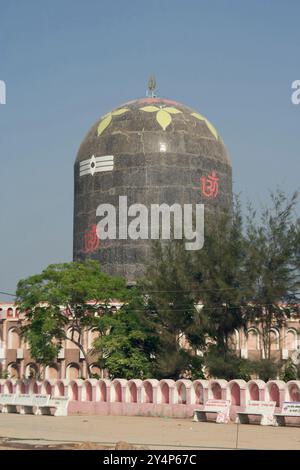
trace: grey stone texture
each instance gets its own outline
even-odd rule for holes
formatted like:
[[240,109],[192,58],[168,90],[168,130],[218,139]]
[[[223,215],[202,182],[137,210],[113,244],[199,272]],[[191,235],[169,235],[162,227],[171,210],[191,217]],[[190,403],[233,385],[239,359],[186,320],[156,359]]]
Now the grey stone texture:
[[[141,277],[150,254],[151,240],[114,240],[100,241],[100,246],[88,253],[85,246],[85,234],[100,221],[95,212],[99,204],[108,203],[118,206],[119,196],[127,196],[129,205],[136,203],[142,203],[150,209],[150,204],[169,204],[205,204],[205,212],[210,211],[217,213],[221,210],[232,206],[232,172],[231,165],[226,149],[219,135],[215,136],[206,121],[191,115],[196,111],[176,102],[158,98],[146,98],[132,101],[122,105],[115,110],[127,110],[122,113],[113,115],[110,124],[98,136],[98,127],[105,117],[100,119],[90,130],[80,145],[74,168],[74,231],[73,254],[74,260],[82,260],[88,257],[99,260],[103,270],[111,274],[125,276],[130,283]],[[114,170],[79,176],[80,161],[88,159],[93,156],[98,157],[108,155],[114,155]],[[201,191],[201,177],[208,177],[214,169],[219,179],[217,197],[206,198]],[[167,111],[171,108],[170,113],[171,121],[164,131],[163,127],[166,123],[157,121],[158,109]],[[151,113],[141,109],[150,106],[158,108]]]

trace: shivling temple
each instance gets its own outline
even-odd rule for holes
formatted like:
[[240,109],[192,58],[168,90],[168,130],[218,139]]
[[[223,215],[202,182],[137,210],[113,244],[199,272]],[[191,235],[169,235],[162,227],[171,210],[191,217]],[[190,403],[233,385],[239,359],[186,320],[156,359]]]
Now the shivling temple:
[[[203,114],[175,101],[154,96],[154,87],[149,86],[148,96],[122,104],[100,118],[90,129],[80,145],[74,167],[74,233],[73,252],[74,260],[78,261],[91,258],[99,261],[103,270],[111,274],[124,276],[129,283],[133,283],[143,274],[151,246],[152,238],[142,236],[143,228],[136,223],[135,237],[128,237],[130,223],[133,213],[128,212],[129,220],[124,221],[117,215],[114,237],[102,237],[99,233],[99,205],[119,207],[125,196],[127,208],[142,204],[146,208],[166,206],[204,205],[206,213],[216,215],[221,211],[232,208],[232,169],[229,157],[218,130]],[[16,381],[38,377],[42,368],[31,358],[28,346],[21,337],[21,327],[26,318],[25,314],[19,311],[13,303],[0,303],[0,368],[2,377]],[[69,340],[64,341],[56,360],[43,371],[44,379],[48,381],[48,388],[56,381],[60,381],[64,388],[64,380],[76,383],[78,397],[78,385],[92,373],[103,381],[108,380],[108,371],[100,369],[92,354],[92,344],[98,333],[94,330],[86,330],[84,337],[84,348],[89,351],[90,372],[79,349]],[[272,328],[270,332],[271,344],[271,358],[277,361],[290,358],[300,345],[299,319],[292,316],[282,328]],[[238,356],[255,360],[263,359],[262,333],[259,325],[249,325],[247,333],[236,330],[232,338],[232,346]],[[127,388],[121,384],[118,393],[112,385],[111,397],[119,395],[119,401],[128,399]],[[226,397],[230,392],[221,380],[218,395]],[[97,392],[95,382],[90,382],[89,401]],[[189,400],[198,393],[193,387]],[[180,394],[176,393],[165,400],[172,400]],[[110,306],[115,309],[121,306],[116,302]],[[67,330],[67,335],[70,339],[73,332]],[[174,387],[169,380],[170,394]],[[257,387],[264,386],[258,381]],[[137,390],[134,396],[137,401]]]
[[[228,155],[220,135],[212,123],[204,115],[174,100],[155,97],[153,84],[150,79],[148,97],[131,101],[121,105],[103,116],[93,125],[80,145],[74,168],[74,234],[73,257],[76,261],[92,258],[100,261],[101,268],[110,274],[125,276],[129,282],[134,282],[143,274],[153,238],[145,229],[145,225],[151,225],[150,217],[154,210],[179,209],[187,206],[204,205],[204,212],[217,212],[231,207],[232,199],[232,169]],[[102,228],[99,223],[99,205],[104,204],[119,209],[120,203],[131,208],[131,215],[138,210],[135,205],[142,205],[149,210],[134,235],[130,237],[130,213],[127,221],[116,212],[116,231],[105,239],[101,237]]]

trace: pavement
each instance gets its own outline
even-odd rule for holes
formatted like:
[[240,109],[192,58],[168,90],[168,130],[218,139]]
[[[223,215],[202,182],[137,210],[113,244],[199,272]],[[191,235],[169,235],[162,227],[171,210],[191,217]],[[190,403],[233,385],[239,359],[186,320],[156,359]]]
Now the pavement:
[[40,448],[44,446],[55,448],[99,448],[105,449],[114,448],[117,442],[123,441],[139,448],[172,450],[179,449],[265,449],[300,450],[300,427],[279,427],[252,425],[222,424],[193,422],[189,419],[182,419],[150,417],[104,416],[91,416],[73,415],[65,417],[41,416],[10,414],[0,414],[0,449],[29,447]]

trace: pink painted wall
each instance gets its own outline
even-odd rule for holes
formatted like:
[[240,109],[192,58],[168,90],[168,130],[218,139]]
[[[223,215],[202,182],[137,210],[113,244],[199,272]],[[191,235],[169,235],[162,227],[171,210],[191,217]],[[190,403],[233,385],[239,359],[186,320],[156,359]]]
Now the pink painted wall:
[[[246,406],[248,400],[266,400],[275,401],[278,409],[282,406],[283,401],[300,401],[300,381],[291,381],[287,384],[281,381],[271,381],[267,384],[259,380],[247,384],[243,381],[232,381],[228,383],[224,380],[207,382],[183,380],[175,382],[171,380],[164,380],[160,382],[150,379],[143,382],[139,380],[129,382],[123,379],[117,379],[112,382],[108,380],[104,381],[54,381],[50,383],[46,380],[42,383],[34,381],[27,382],[0,379],[1,393],[37,393],[41,391],[52,394],[69,395],[70,399],[69,413],[157,416],[164,416],[182,418],[192,418],[195,409],[203,407],[207,397],[217,399],[231,399],[231,409],[230,413],[231,419],[235,418],[237,410]],[[300,424],[300,419],[296,418],[296,423]]]
[[231,387],[231,401],[232,405],[239,406],[241,405],[241,393],[239,385],[237,383],[233,383]]
[[137,401],[137,388],[136,384],[132,383],[130,387],[130,399],[131,403],[136,403]]
[[92,401],[92,387],[91,383],[87,382],[85,384],[86,397],[86,401]]
[[169,402],[169,387],[167,383],[163,383],[161,387],[162,401],[163,404],[168,404]]
[[105,384],[105,383],[102,382],[100,386],[100,400],[104,402],[108,401],[107,400],[107,388]]
[[253,400],[259,400],[259,389],[257,384],[254,383],[250,385],[249,389],[250,399]]
[[195,393],[196,401],[195,399],[196,404],[203,404],[204,402],[204,390],[202,385],[201,384],[197,384],[195,388]]
[[152,383],[148,383],[150,382],[146,383],[144,387],[145,387],[145,402],[148,403],[153,403],[153,388],[151,384]]
[[300,402],[300,391],[299,387],[295,384],[291,384],[289,387],[289,396],[291,401]]
[[78,385],[75,383],[73,383],[71,387],[72,397],[73,400],[78,400]]
[[269,393],[270,401],[275,401],[276,403],[276,407],[279,407],[280,405],[280,394],[278,386],[275,384],[271,384],[269,388]]
[[211,389],[212,391],[212,395],[214,399],[222,399],[222,391],[221,386],[217,383],[213,383]]
[[122,391],[121,384],[118,382],[117,381],[114,385],[115,397],[114,402],[121,402],[122,400]]

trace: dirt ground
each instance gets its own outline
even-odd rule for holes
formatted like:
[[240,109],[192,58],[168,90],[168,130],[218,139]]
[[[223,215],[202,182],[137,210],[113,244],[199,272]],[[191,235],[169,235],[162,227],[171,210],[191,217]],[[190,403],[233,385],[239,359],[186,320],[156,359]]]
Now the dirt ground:
[[37,416],[11,414],[0,414],[0,450],[23,449],[96,449],[163,449],[167,450],[178,449],[258,449],[287,449],[300,450],[300,427],[274,427],[269,426],[203,423],[196,423],[189,419],[154,418],[150,417],[102,416],[80,416],[76,415],[65,417]]

